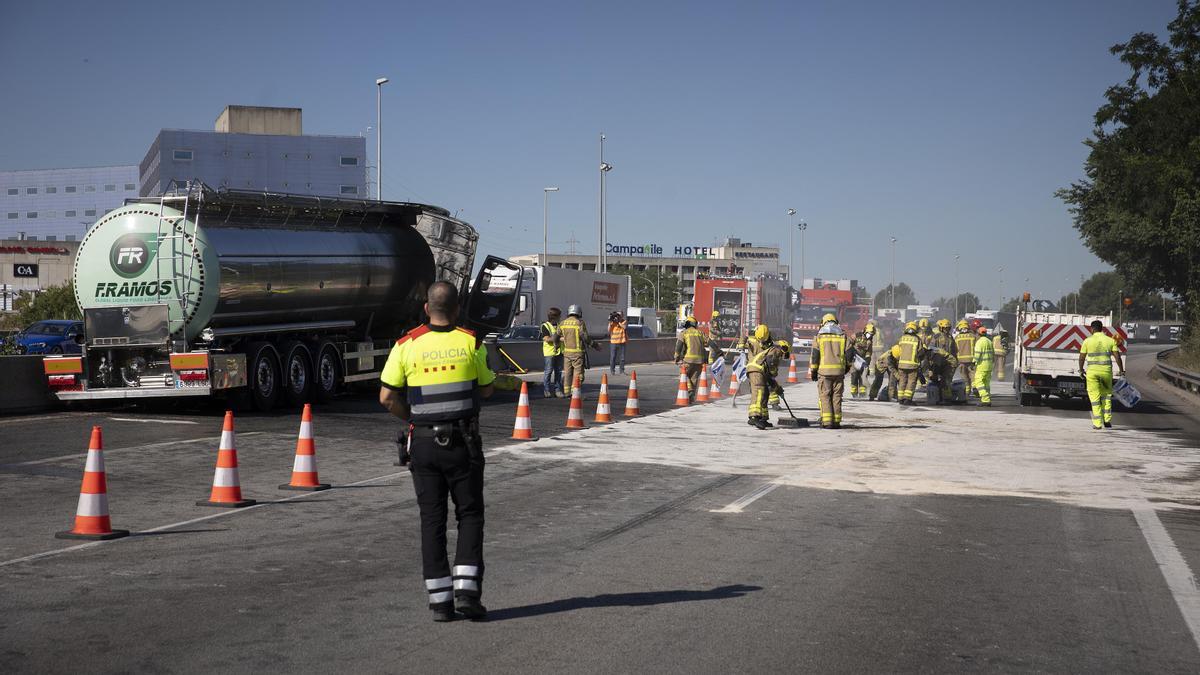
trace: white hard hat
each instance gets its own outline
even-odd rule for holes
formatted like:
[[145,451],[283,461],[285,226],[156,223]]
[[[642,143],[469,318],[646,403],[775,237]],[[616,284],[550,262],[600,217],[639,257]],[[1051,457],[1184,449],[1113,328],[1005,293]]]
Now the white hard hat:
[[581,310],[579,305],[573,304],[568,307],[567,316],[581,316]]

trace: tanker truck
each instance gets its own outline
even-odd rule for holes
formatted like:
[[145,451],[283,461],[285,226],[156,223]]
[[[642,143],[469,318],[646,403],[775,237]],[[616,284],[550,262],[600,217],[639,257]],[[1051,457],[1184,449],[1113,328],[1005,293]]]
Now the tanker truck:
[[293,407],[311,401],[327,401],[347,384],[376,380],[393,341],[422,321],[425,291],[434,280],[448,281],[459,288],[471,327],[487,332],[507,328],[516,304],[516,292],[489,283],[491,274],[511,275],[514,265],[489,256],[474,284],[469,284],[478,236],[473,228],[438,206],[211,189],[192,182],[161,197],[129,200],[91,225],[80,244],[72,274],[75,296],[84,318],[81,356],[45,358],[44,369],[51,392],[62,401],[215,395],[231,398],[233,404],[265,411],[281,403]]

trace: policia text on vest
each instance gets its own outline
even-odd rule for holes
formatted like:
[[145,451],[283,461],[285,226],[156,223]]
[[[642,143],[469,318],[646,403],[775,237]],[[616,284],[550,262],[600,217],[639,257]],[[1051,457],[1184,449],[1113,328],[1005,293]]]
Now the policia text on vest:
[[[451,285],[440,281],[429,288],[425,309],[430,321],[403,336],[392,349],[381,375],[380,403],[393,414],[407,422],[411,472],[420,513],[423,572],[428,600],[435,622],[455,619],[456,611],[473,620],[484,619],[486,610],[480,602],[483,574],[484,458],[478,424],[480,398],[492,395],[494,375],[487,366],[487,352],[473,332],[453,326],[458,314],[457,290]],[[458,526],[457,549],[453,569],[449,565],[446,549],[447,496],[453,498]]]

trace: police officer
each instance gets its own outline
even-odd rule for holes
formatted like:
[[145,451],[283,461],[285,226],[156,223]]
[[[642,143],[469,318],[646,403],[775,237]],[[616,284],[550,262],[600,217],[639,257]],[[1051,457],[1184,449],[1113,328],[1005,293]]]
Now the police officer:
[[818,398],[821,416],[820,424],[823,429],[838,429],[841,425],[844,382],[847,366],[847,338],[833,314],[826,314],[822,319],[823,324],[818,333],[814,342],[810,359],[810,379],[818,382]]
[[[459,310],[457,289],[446,282],[436,282],[428,289],[425,311],[430,320],[396,342],[381,374],[380,402],[390,412],[409,424],[410,467],[421,518],[421,544],[425,585],[434,621],[453,621],[456,610],[472,621],[486,618],[486,609],[480,601],[484,565],[483,554],[484,501],[483,496],[484,461],[478,424],[480,398],[491,396],[495,377],[487,365],[487,352],[472,331],[454,326]],[[454,568],[449,567],[446,548],[447,495],[454,501],[458,533]]]
[[683,363],[688,383],[688,394],[689,402],[694,402],[697,393],[700,374],[709,357],[708,340],[696,327],[696,319],[692,316],[688,316],[684,323],[684,329],[677,338],[674,355],[676,364]]

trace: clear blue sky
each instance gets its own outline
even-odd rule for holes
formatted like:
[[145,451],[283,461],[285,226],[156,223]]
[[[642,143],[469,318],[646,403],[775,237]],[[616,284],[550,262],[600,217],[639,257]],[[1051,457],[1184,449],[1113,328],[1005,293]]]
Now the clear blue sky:
[[1174,0],[791,2],[247,2],[176,4],[123,2],[6,3],[0,14],[0,169],[20,169],[138,163],[159,127],[208,129],[225,104],[299,106],[308,133],[358,134],[375,123],[375,77],[385,75],[384,198],[426,201],[455,210],[481,230],[483,251],[507,256],[541,250],[542,187],[557,184],[551,211],[551,250],[562,251],[573,232],[584,252],[596,251],[597,133],[608,135],[610,241],[708,244],[728,235],[789,246],[785,210],[793,206],[807,222],[807,275],[857,278],[875,292],[890,280],[889,237],[898,237],[897,280],[912,284],[922,302],[954,292],[954,254],[962,254],[961,287],[997,303],[1001,265],[1006,296],[1029,284],[1037,296],[1054,297],[1105,266],[1083,247],[1053,191],[1080,177],[1092,117],[1106,88],[1127,74],[1106,48],[1138,31],[1162,32],[1175,13]]

